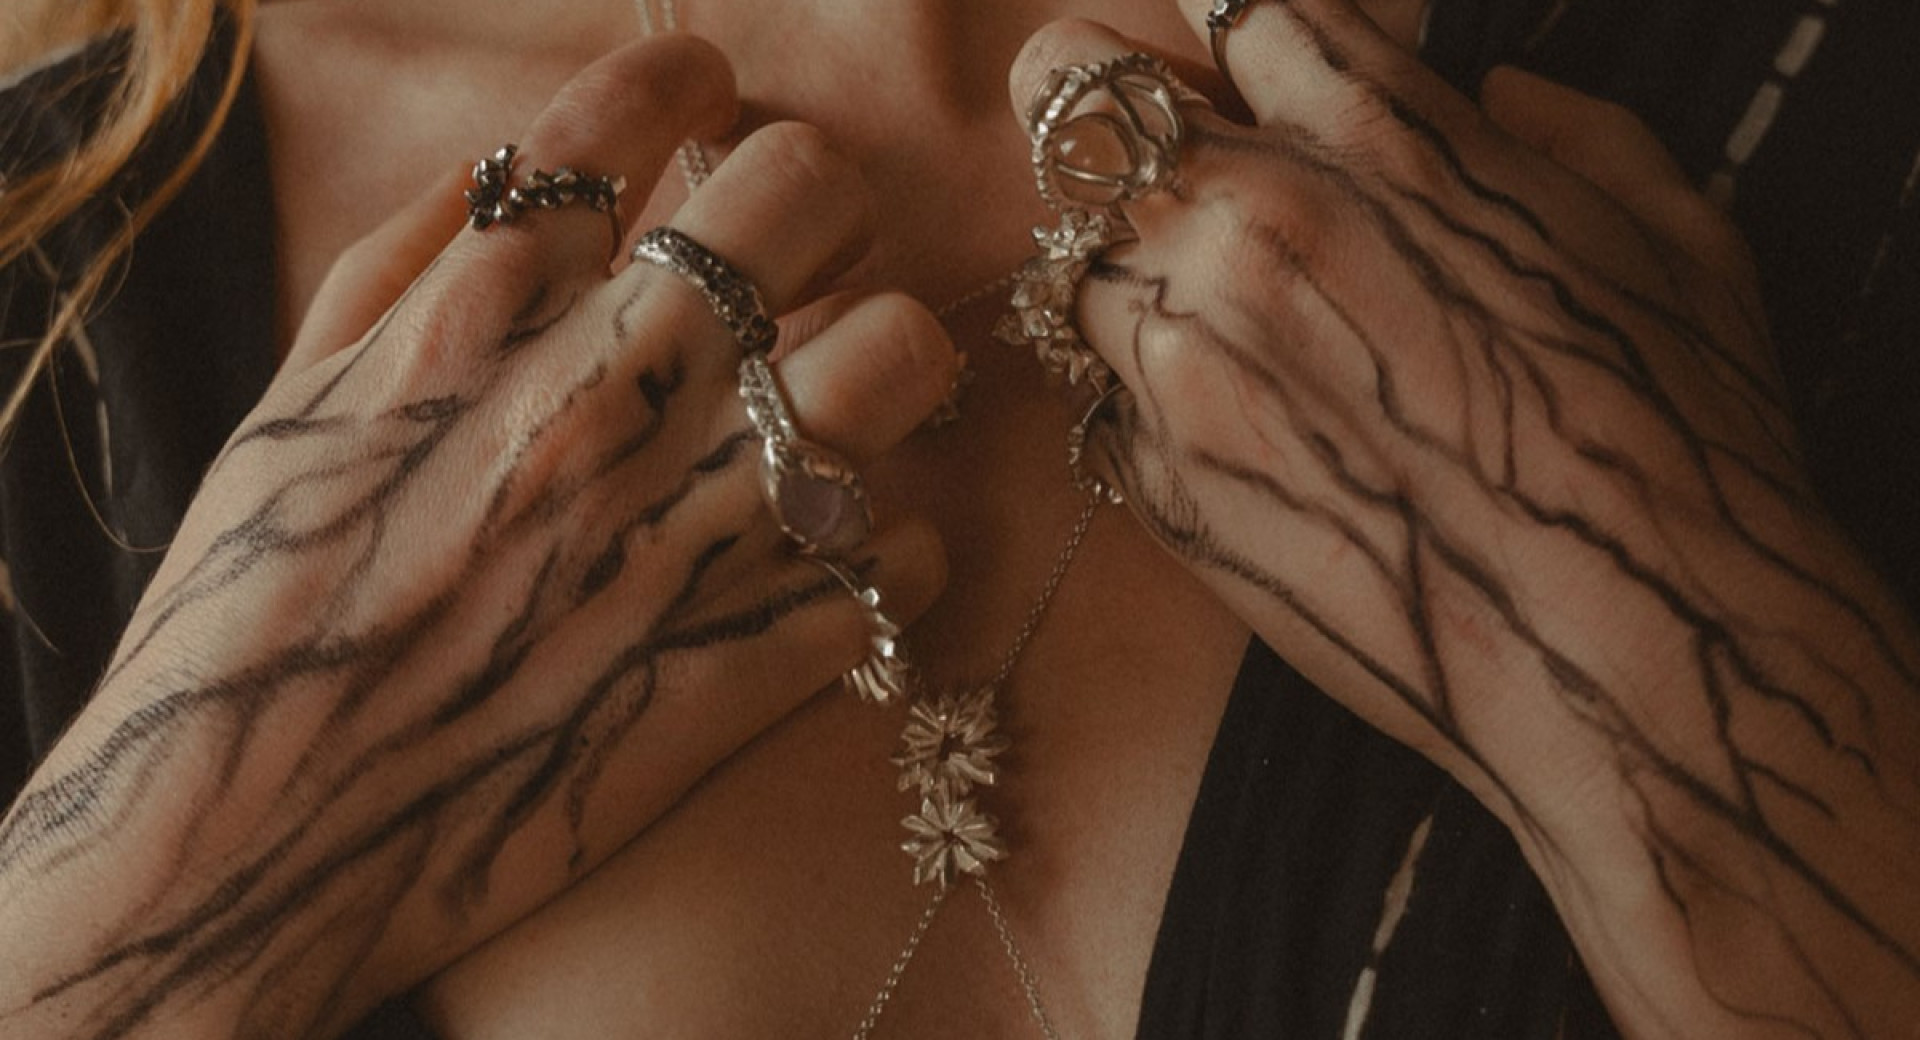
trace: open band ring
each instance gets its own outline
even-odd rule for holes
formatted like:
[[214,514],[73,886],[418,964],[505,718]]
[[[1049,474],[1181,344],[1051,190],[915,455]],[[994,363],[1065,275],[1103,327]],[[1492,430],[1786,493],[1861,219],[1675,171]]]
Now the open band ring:
[[830,575],[851,593],[864,615],[868,633],[868,654],[862,662],[842,675],[843,685],[866,703],[887,706],[905,698],[909,692],[912,667],[900,638],[901,629],[881,611],[879,591],[861,581],[850,568],[836,561],[817,557],[807,558]]
[[475,187],[465,192],[470,227],[480,231],[512,222],[528,209],[556,209],[579,202],[598,212],[609,213],[616,248],[621,236],[616,204],[625,186],[624,178],[590,175],[566,166],[550,173],[537,167],[517,186],[510,181],[518,155],[518,147],[509,143],[474,165],[471,175]]
[[683,278],[699,292],[730,332],[743,353],[750,355],[770,351],[777,337],[777,326],[768,314],[758,287],[732,264],[683,232],[664,226],[649,230],[638,240],[632,252],[634,261],[644,261],[669,270]]
[[746,403],[749,418],[764,441],[760,469],[760,489],[779,527],[805,556],[841,557],[857,548],[873,530],[873,518],[863,480],[851,463],[839,454],[801,436],[766,354],[755,352],[742,361],[739,371],[739,393]]
[[1229,31],[1238,25],[1243,16],[1253,5],[1256,0],[1216,0],[1204,19],[1208,30],[1210,47],[1214,63],[1229,87],[1239,93],[1225,55],[1226,37]]
[[1041,198],[1059,212],[1073,207],[1110,208],[1172,186],[1186,125],[1181,106],[1206,101],[1178,79],[1164,60],[1138,51],[1098,63],[1062,66],[1051,71],[1028,108],[1027,121],[1032,147],[1031,160]]

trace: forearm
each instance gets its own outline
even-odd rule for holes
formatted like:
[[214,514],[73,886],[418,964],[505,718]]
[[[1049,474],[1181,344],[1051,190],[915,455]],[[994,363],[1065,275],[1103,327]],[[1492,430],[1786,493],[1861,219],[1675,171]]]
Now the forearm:
[[1910,626],[1839,539],[1817,536],[1774,553],[1702,516],[1696,519],[1728,540],[1709,546],[1706,532],[1668,521],[1642,539],[1572,540],[1556,525],[1538,532],[1553,548],[1528,553],[1527,534],[1488,525],[1489,538],[1454,561],[1435,551],[1424,576],[1435,637],[1430,676],[1450,692],[1449,706],[1435,713],[1449,748],[1435,756],[1474,786],[1510,827],[1558,905],[1620,1026],[1631,1036],[1899,1036],[1920,1016],[1920,905],[1913,879],[1920,856],[1920,750]]

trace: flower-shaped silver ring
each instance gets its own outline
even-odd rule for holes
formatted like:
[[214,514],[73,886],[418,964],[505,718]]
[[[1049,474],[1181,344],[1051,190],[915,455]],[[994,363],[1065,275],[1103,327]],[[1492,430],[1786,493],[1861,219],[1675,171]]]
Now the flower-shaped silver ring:
[[806,556],[809,561],[826,572],[848,591],[862,610],[868,630],[868,653],[861,663],[843,674],[843,685],[866,703],[885,707],[904,699],[908,694],[911,681],[911,664],[900,638],[901,628],[882,611],[880,592],[861,581],[851,569],[836,561],[815,556]]
[[1206,102],[1179,80],[1164,60],[1137,51],[1102,62],[1059,67],[1051,71],[1026,112],[1032,148],[1031,159],[1040,196],[1052,209],[1108,208],[1172,186],[1185,130],[1184,104]]
[[1072,209],[1064,212],[1057,227],[1037,227],[1032,231],[1037,251],[1015,274],[1009,310],[993,331],[997,339],[1014,346],[1032,346],[1046,371],[1073,386],[1087,385],[1097,394],[1104,394],[1115,381],[1108,365],[1085,343],[1074,320],[1079,285],[1098,256],[1108,248],[1132,239],[1131,226],[1101,213]]
[[739,393],[746,402],[749,418],[763,439],[760,488],[778,525],[805,556],[842,557],[857,548],[873,530],[873,519],[863,480],[851,463],[839,454],[800,435],[781,387],[764,352],[750,353],[739,368]]
[[529,209],[557,209],[577,202],[610,215],[616,244],[622,235],[615,207],[625,185],[624,179],[592,175],[565,166],[551,172],[536,168],[517,186],[510,179],[519,154],[516,146],[509,143],[474,165],[471,175],[475,187],[465,192],[469,226],[480,231],[512,222]]

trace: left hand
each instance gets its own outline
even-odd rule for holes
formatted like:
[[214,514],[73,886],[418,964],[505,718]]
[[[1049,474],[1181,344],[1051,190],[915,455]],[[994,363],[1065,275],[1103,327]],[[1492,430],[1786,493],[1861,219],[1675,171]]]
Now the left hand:
[[[1920,983],[1920,905],[1893,893],[1920,852],[1915,681],[1920,669],[1910,622],[1814,501],[1799,460],[1744,245],[1637,121],[1621,110],[1510,69],[1488,77],[1480,107],[1450,90],[1345,0],[1257,4],[1231,33],[1226,53],[1258,125],[1193,113],[1175,187],[1124,206],[1141,241],[1112,251],[1081,288],[1081,330],[1128,387],[1097,436],[1108,467],[1143,523],[1302,671],[1353,711],[1447,767],[1509,824],[1558,902],[1624,1029],[1746,1036],[1763,1020],[1845,1035],[1909,1022]],[[1034,37],[1012,75],[1019,111],[1051,68],[1142,49],[1095,25],[1062,22]],[[1185,4],[1197,28],[1206,5]]]

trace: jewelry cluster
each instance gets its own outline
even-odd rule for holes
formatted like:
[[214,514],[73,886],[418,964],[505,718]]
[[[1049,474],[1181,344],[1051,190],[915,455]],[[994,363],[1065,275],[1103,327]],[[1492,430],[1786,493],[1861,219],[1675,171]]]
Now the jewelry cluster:
[[[988,681],[957,691],[932,693],[922,688],[900,639],[900,628],[883,612],[879,593],[842,560],[873,528],[859,474],[836,455],[799,435],[768,354],[771,324],[750,282],[725,260],[683,235],[656,229],[633,257],[672,270],[698,288],[742,348],[740,391],[763,446],[762,495],[798,553],[842,586],[861,608],[869,636],[868,654],[842,680],[863,702],[883,707],[904,703],[907,716],[896,755],[897,789],[917,799],[918,808],[902,819],[916,887],[932,885],[935,892],[853,1036],[870,1037],[946,897],[964,876],[978,889],[1043,1035],[1058,1038],[986,872],[1010,854],[997,819],[982,807],[983,794],[996,785],[1011,742],[1000,726],[998,699],[1045,615],[1100,506],[1121,501],[1119,492],[1084,468],[1090,424],[1121,388],[1113,371],[1080,336],[1075,315],[1079,286],[1104,252],[1135,237],[1121,205],[1175,187],[1187,105],[1206,103],[1156,57],[1135,52],[1102,62],[1056,68],[1026,111],[1033,167],[1041,198],[1060,215],[1057,225],[1032,231],[1037,252],[1014,273],[940,311],[941,317],[1002,285],[1010,286],[1009,310],[993,331],[1003,343],[1032,347],[1044,370],[1090,401],[1068,437],[1068,461],[1074,485],[1086,494],[1084,506],[997,673]],[[687,141],[678,152],[689,193],[705,181],[710,167],[698,142]],[[497,192],[513,159],[509,150],[474,171],[480,192]],[[651,0],[637,0],[643,30],[655,33]],[[674,0],[659,0],[665,30],[676,28]],[[477,227],[494,196],[472,197]],[[1237,11],[1249,0],[1220,0]]]

